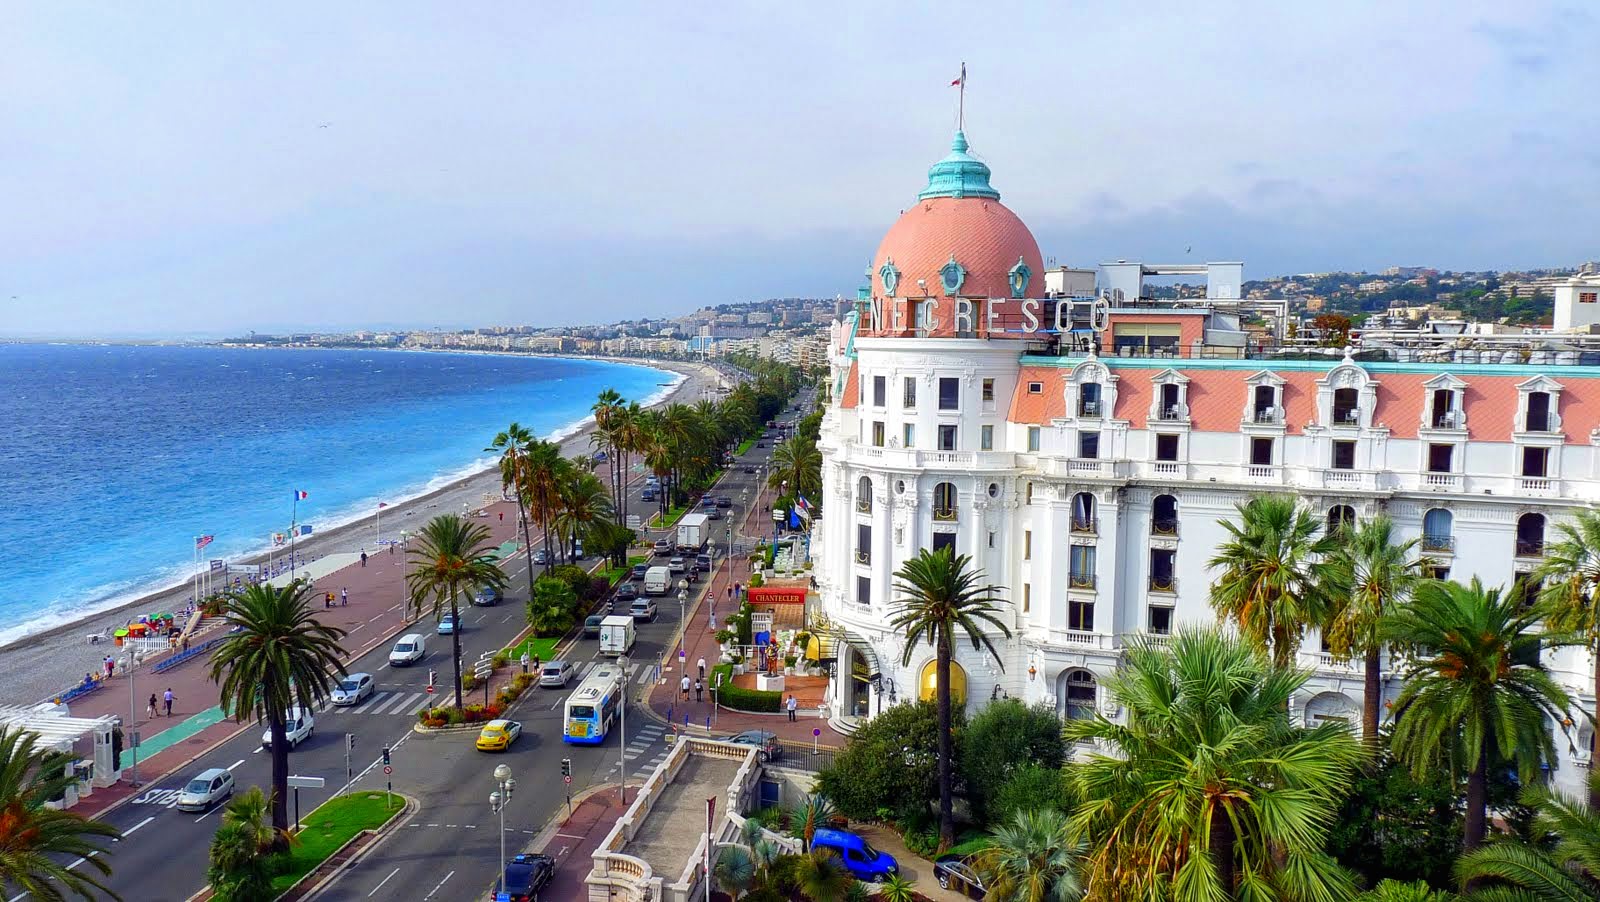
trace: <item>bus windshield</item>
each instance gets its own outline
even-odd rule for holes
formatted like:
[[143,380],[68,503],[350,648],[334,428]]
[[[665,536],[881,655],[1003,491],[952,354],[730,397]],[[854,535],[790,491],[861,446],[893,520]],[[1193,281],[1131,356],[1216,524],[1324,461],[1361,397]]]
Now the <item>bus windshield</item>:
[[595,712],[593,706],[585,705],[573,705],[569,710],[569,717],[576,719],[590,719],[594,717]]

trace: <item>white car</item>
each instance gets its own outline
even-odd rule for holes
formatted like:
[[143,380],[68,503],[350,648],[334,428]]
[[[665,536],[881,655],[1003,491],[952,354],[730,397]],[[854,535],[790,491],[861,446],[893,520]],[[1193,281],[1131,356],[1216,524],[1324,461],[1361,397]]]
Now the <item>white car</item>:
[[[314,717],[310,712],[295,708],[286,712],[285,731],[288,745],[291,750],[311,736],[314,730]],[[262,746],[270,749],[272,740],[270,727],[262,734]]]
[[234,780],[231,772],[222,768],[211,768],[200,773],[188,783],[180,793],[175,806],[182,811],[205,811],[213,805],[230,798],[234,791]]
[[336,706],[352,706],[373,695],[376,686],[372,674],[362,672],[348,674],[330,693],[330,702]]
[[393,647],[389,655],[388,661],[391,667],[407,666],[422,660],[426,653],[426,637],[419,633],[411,633],[401,637]]
[[539,683],[540,687],[557,688],[564,688],[569,684],[574,672],[571,664],[563,659],[543,663],[539,677]]
[[674,574],[681,574],[686,572],[687,566],[684,558],[680,557],[674,557],[669,560],[668,569],[669,573]]

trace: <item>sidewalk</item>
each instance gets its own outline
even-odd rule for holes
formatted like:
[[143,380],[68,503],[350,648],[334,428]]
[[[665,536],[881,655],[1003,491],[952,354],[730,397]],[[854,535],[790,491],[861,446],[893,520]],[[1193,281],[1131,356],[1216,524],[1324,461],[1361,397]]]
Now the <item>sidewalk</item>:
[[527,851],[543,853],[556,860],[555,878],[540,894],[541,898],[556,900],[587,899],[588,891],[584,881],[592,867],[592,855],[626,809],[621,803],[615,786],[609,786],[577,803],[571,817],[556,824],[554,831],[537,838]]

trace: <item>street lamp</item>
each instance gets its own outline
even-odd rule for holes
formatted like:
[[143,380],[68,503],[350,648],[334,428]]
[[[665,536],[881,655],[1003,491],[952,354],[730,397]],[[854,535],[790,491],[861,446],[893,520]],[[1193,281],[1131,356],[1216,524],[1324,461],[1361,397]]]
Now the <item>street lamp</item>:
[[680,624],[684,622],[687,594],[686,582],[680,582],[680,588],[677,596],[680,606]]
[[620,725],[619,746],[619,763],[620,795],[622,803],[626,807],[626,788],[627,774],[625,753],[627,743],[626,734],[627,676],[630,660],[627,654],[618,656],[617,663],[623,675],[624,686],[619,695]]
[[131,786],[136,788],[140,786],[137,767],[138,761],[138,750],[136,740],[139,732],[135,729],[137,701],[134,676],[136,662],[134,649],[130,643],[126,660],[126,667],[130,692],[130,716],[126,733],[126,738],[131,756],[131,767],[130,782]]
[[498,813],[500,822],[500,872],[496,882],[497,892],[504,889],[503,882],[506,861],[505,842],[504,812],[512,796],[516,783],[511,774],[511,770],[508,765],[501,763],[494,769],[493,775],[498,788],[490,793],[489,799],[492,812]]

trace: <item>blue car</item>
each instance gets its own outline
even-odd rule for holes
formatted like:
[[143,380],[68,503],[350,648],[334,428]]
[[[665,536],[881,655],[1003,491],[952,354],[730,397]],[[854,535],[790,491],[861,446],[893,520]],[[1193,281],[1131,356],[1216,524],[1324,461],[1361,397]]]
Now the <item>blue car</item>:
[[834,852],[849,873],[858,880],[873,882],[882,882],[890,876],[898,873],[898,864],[892,856],[874,849],[859,835],[849,831],[827,828],[815,830],[811,845],[813,849],[821,848]]

